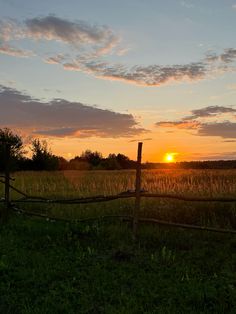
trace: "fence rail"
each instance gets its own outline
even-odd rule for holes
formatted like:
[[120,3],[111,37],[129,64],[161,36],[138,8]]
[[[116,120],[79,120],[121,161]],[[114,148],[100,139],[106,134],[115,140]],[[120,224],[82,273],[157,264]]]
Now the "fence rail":
[[[136,238],[138,226],[139,223],[149,223],[174,227],[179,227],[189,229],[203,230],[216,232],[236,234],[236,230],[217,228],[170,222],[157,219],[139,217],[141,198],[158,198],[171,199],[188,202],[207,202],[236,203],[236,197],[197,197],[177,195],[166,193],[151,193],[141,190],[141,165],[142,143],[139,143],[138,146],[136,175],[135,190],[133,191],[128,190],[115,195],[107,195],[109,196],[102,195],[64,199],[53,199],[37,196],[29,195],[13,186],[10,182],[15,180],[9,176],[9,167],[6,167],[6,172],[4,176],[0,176],[0,177],[5,179],[0,181],[5,185],[5,198],[0,199],[0,203],[5,203],[5,210],[7,213],[11,209],[19,213],[31,216],[36,216],[52,220],[72,221],[71,220],[57,217],[53,217],[40,213],[23,210],[19,208],[17,204],[26,203],[31,203],[59,204],[70,205],[95,203],[106,202],[122,199],[135,198],[134,210],[132,216],[124,215],[109,215],[97,217],[93,217],[82,219],[76,219],[76,221],[84,221],[100,219],[121,218],[119,219],[128,220],[133,222],[133,237]],[[14,200],[10,200],[10,189],[20,194],[22,197]],[[6,150],[9,159],[9,149]]]
[[[107,202],[119,199],[135,198],[136,196],[135,192],[133,193],[127,193],[123,192],[119,194],[107,196],[99,195],[91,197],[86,197],[67,199],[49,199],[38,196],[28,196],[23,198],[12,200],[11,203],[41,203],[62,204],[68,205],[75,204],[83,204],[92,203]],[[231,203],[236,202],[236,198],[212,197],[213,198],[203,197],[193,197],[189,196],[189,197],[170,194],[146,193],[140,193],[140,198],[156,198],[173,199],[181,201],[192,202],[214,202]],[[0,202],[5,202],[4,198]]]

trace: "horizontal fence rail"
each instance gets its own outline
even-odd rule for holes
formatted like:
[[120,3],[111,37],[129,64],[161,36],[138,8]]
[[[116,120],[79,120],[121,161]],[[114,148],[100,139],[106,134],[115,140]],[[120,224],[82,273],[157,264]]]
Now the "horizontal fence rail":
[[[59,204],[57,203],[66,204],[78,204],[91,203],[112,201],[118,199],[134,198],[136,195],[135,191],[130,192],[129,190],[120,193],[115,195],[109,195],[107,196],[103,195],[99,195],[86,197],[82,197],[66,199],[51,199],[39,196],[28,195],[27,193],[20,190],[10,184],[9,187],[16,192],[23,196],[23,198],[15,199],[10,202],[17,203],[52,203]],[[173,199],[182,201],[193,202],[221,202],[225,203],[232,202],[236,202],[236,197],[197,197],[189,196],[177,195],[166,193],[156,193],[140,192],[140,197],[145,198],[158,198]],[[4,180],[0,180],[0,183],[6,184]],[[3,197],[0,202],[6,202]],[[13,177],[9,179],[14,180]]]
[[[201,230],[218,232],[236,234],[236,230],[226,229],[221,229],[210,227],[178,223],[170,222],[157,219],[139,217],[140,203],[141,199],[146,198],[155,198],[170,199],[187,202],[205,202],[236,203],[236,197],[197,197],[180,195],[176,195],[168,193],[150,193],[147,191],[141,190],[141,157],[142,143],[139,143],[138,147],[137,166],[135,190],[128,190],[115,195],[99,195],[86,197],[82,197],[63,199],[55,199],[32,195],[30,195],[13,186],[10,182],[16,180],[10,177],[8,168],[4,176],[0,176],[0,178],[4,178],[4,180],[0,179],[0,183],[5,184],[5,196],[0,199],[0,203],[6,204],[6,209],[10,208],[15,212],[27,215],[41,217],[50,220],[58,220],[71,222],[72,219],[54,217],[38,212],[23,210],[16,204],[36,203],[73,205],[80,204],[84,204],[106,202],[123,199],[135,198],[135,202],[134,211],[132,216],[126,215],[108,215],[97,217],[90,217],[82,219],[75,219],[72,221],[76,221],[80,222],[93,220],[117,218],[127,221],[133,221],[133,232],[134,240],[136,237],[138,223],[149,223],[189,229]],[[10,200],[10,189],[16,192],[22,196],[21,198]]]
[[[15,199],[10,202],[17,203],[52,203],[59,204],[57,203],[66,204],[81,204],[90,203],[105,202],[112,201],[118,199],[135,198],[136,196],[135,191],[131,192],[129,191],[125,191],[115,195],[109,195],[107,196],[103,195],[99,195],[86,197],[82,197],[66,199],[51,199],[39,196],[28,195],[28,194],[18,189],[11,185],[9,185],[10,188],[23,196],[23,198]],[[236,202],[236,197],[197,197],[189,196],[177,195],[166,193],[154,193],[140,192],[140,197],[145,198],[158,198],[173,199],[181,201],[194,202],[221,202],[225,203]],[[1,202],[5,202],[3,197],[0,201]],[[0,183],[6,183],[0,179]],[[12,177],[11,180],[15,180]]]
[[[25,197],[17,199],[10,201],[13,203],[36,203],[67,204],[80,204],[91,203],[106,202],[115,200],[120,199],[135,198],[136,196],[135,192],[122,192],[118,194],[105,196],[106,195],[99,195],[88,197],[82,197],[66,199],[52,199],[46,198],[39,196],[31,196],[11,186],[10,187],[14,190]],[[140,193],[140,198],[158,198],[173,199],[181,201],[192,202],[218,202],[229,203],[236,202],[236,197],[200,197],[184,196],[171,194],[159,193]],[[4,202],[4,199],[1,199],[0,202]]]

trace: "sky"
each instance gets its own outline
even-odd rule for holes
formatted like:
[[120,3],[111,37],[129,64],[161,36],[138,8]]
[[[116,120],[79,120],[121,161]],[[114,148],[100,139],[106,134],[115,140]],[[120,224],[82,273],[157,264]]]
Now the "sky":
[[101,152],[105,157],[110,153],[121,153],[136,159],[137,141],[143,141],[143,161],[158,162],[162,161],[166,153],[172,153],[176,161],[230,159],[236,159],[236,44],[235,36],[236,22],[236,0],[121,0],[117,1],[113,0],[46,0],[0,0],[0,128],[8,127],[21,136],[27,145],[34,138],[46,139],[54,154],[70,159],[88,149]]

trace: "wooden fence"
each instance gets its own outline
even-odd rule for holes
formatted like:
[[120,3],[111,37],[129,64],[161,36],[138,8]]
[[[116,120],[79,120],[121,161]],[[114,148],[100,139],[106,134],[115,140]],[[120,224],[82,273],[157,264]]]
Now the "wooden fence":
[[[119,218],[126,220],[132,221],[133,229],[133,238],[136,239],[138,230],[139,223],[148,223],[191,229],[202,230],[226,233],[236,234],[236,230],[215,228],[211,227],[177,223],[156,219],[139,217],[141,198],[163,198],[174,199],[189,202],[218,202],[229,203],[236,202],[236,198],[228,198],[218,197],[212,198],[190,197],[168,194],[151,193],[143,192],[141,189],[141,169],[142,147],[142,142],[138,143],[135,189],[134,191],[126,191],[116,195],[106,196],[100,195],[89,197],[82,197],[67,199],[51,199],[30,195],[29,195],[13,186],[10,182],[15,180],[10,177],[9,165],[10,155],[10,144],[6,143],[3,143],[5,152],[5,172],[4,176],[1,176],[0,183],[3,183],[5,187],[4,198],[0,199],[0,202],[5,204],[2,214],[3,219],[7,219],[11,210],[13,210],[26,215],[42,217],[51,220],[55,220],[72,221],[67,219],[49,216],[41,213],[36,213],[20,209],[19,204],[24,203],[59,204],[66,204],[70,205],[75,204],[87,204],[92,203],[107,202],[119,199],[135,198],[134,208],[132,216],[118,215],[109,215],[91,218],[76,220],[77,221],[84,221],[100,219]],[[19,199],[11,200],[10,195],[10,190],[14,190],[22,196]]]

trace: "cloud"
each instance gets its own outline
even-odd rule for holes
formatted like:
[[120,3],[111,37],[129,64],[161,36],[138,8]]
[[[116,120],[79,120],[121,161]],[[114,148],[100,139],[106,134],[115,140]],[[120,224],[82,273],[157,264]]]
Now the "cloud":
[[199,122],[195,121],[160,121],[155,124],[157,127],[172,128],[172,127],[180,129],[186,129],[190,130],[197,129],[199,126]]
[[232,9],[236,9],[236,4],[233,4],[232,7]]
[[192,1],[181,1],[180,5],[181,3],[181,7],[182,6],[189,9],[194,8],[194,3],[193,5]]
[[52,57],[45,58],[44,61],[49,64],[59,64],[64,60],[65,60],[66,57],[64,55],[60,54],[56,55]]
[[188,119],[193,119],[205,117],[214,117],[220,114],[228,113],[232,113],[236,112],[236,109],[230,108],[232,107],[218,106],[209,106],[204,108],[193,110],[191,111],[192,115],[188,117],[185,118],[185,120]]
[[[77,71],[89,74],[101,79],[120,81],[127,83],[143,86],[160,86],[166,84],[182,82],[193,82],[211,77],[229,71],[235,70],[233,64],[236,60],[236,49],[231,47],[226,49],[221,53],[210,52],[201,59],[195,62],[184,64],[163,65],[155,64],[144,66],[137,64],[131,65],[115,63],[107,61],[107,55],[113,53],[118,57],[128,48],[122,46],[121,39],[112,29],[107,26],[94,24],[79,20],[73,21],[52,15],[38,17],[28,19],[22,22],[15,20],[8,20],[0,21],[0,42],[2,42],[2,53],[17,56],[28,56],[29,53],[16,48],[10,48],[9,44],[12,40],[19,41],[24,39],[48,42],[58,42],[64,45],[64,49],[71,51],[65,55],[53,52],[51,56],[43,56],[42,59],[49,64],[60,64],[64,70]],[[192,5],[192,1],[183,1],[181,5]],[[33,52],[37,55],[37,50]],[[54,49],[59,46],[55,45]]]
[[100,109],[77,102],[72,102],[62,99],[55,99],[47,103],[43,102],[28,95],[20,92],[15,89],[3,86],[0,86],[0,126],[24,130],[29,133],[46,136],[63,137],[71,136],[78,137],[108,137],[112,138],[123,137],[130,137],[139,135],[148,131],[138,126],[137,122],[131,114],[121,114],[110,110]]
[[4,20],[0,21],[0,40],[6,43],[12,40],[21,40],[27,38],[27,39],[36,40],[53,41],[60,42],[73,47],[77,52],[81,52],[86,55],[87,54],[96,57],[110,53],[118,44],[121,38],[113,32],[109,27],[102,25],[93,25],[85,21],[72,21],[51,15],[43,17],[37,17],[30,19],[28,19],[21,23],[15,20]]
[[236,49],[232,48],[227,48],[229,49],[225,49],[224,51],[225,52],[221,54],[220,57],[221,61],[225,63],[229,63],[233,62],[236,58]]
[[236,142],[236,140],[223,140],[222,142],[228,143],[232,143]]
[[143,86],[159,86],[168,83],[173,82],[190,81],[194,81],[202,79],[206,76],[207,72],[205,67],[203,63],[192,63],[185,65],[159,66],[160,65],[142,66],[137,65],[130,68],[125,66],[121,64],[112,64],[105,62],[82,62],[78,59],[75,63],[66,63],[62,66],[67,70],[78,71],[82,71],[93,75],[100,78],[111,80],[123,81],[125,82]]
[[34,55],[33,52],[29,51],[23,50],[9,46],[10,45],[0,45],[0,52],[1,54],[5,54],[10,56],[19,57],[29,57]]
[[224,53],[218,54],[212,51],[207,53],[205,59],[206,63],[212,63],[217,62],[223,64],[221,65],[226,65],[235,61],[236,57],[236,49],[234,48],[227,48],[222,52]]
[[85,72],[96,77],[109,80],[115,80],[142,86],[159,86],[170,83],[185,82],[192,82],[208,78],[209,77],[224,72],[230,71],[233,69],[231,65],[236,59],[236,49],[232,48],[227,48],[222,54],[208,53],[204,59],[200,61],[187,64],[183,64],[169,65],[165,66],[156,64],[148,66],[135,65],[131,67],[123,64],[116,64],[94,59],[77,57],[69,62],[62,64],[65,70]]
[[81,44],[93,44],[98,45],[98,53],[104,54],[108,52],[116,45],[119,40],[119,38],[113,33],[111,29],[105,26],[92,25],[84,21],[79,21],[73,22],[54,16],[47,16],[45,17],[29,19],[25,21],[26,29],[26,36],[38,39],[51,40],[61,41],[79,48]]
[[201,136],[217,136],[223,138],[236,138],[236,123],[228,121],[224,121],[226,122],[220,122],[210,123],[206,124],[206,123],[201,124],[198,130],[198,132],[197,134]]
[[236,151],[232,151],[232,152],[212,153],[210,152],[205,155],[204,155],[200,153],[192,153],[192,160],[203,160],[201,161],[208,160],[235,160],[236,155]]
[[[235,120],[235,115],[236,109],[230,107],[218,106],[209,106],[201,109],[192,110],[190,116],[183,117],[180,121],[162,121],[156,122],[155,126],[162,128],[170,128],[186,130],[191,130],[195,131],[195,134],[199,136],[217,136],[223,138],[236,138],[236,123],[233,121],[219,121],[225,113],[231,114],[231,118]],[[215,121],[212,121],[212,118],[215,118]],[[205,119],[207,118],[210,119],[210,120]]]

